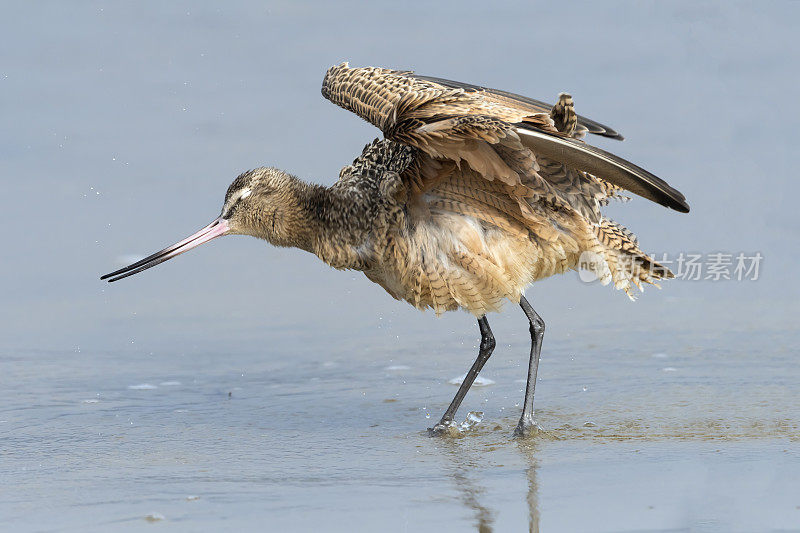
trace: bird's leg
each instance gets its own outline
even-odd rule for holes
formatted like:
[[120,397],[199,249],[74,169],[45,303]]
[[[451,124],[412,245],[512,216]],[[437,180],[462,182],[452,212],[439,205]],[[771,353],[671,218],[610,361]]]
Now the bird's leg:
[[433,428],[429,428],[429,432],[432,436],[438,434],[445,430],[453,421],[455,414],[471,386],[481,370],[491,355],[496,344],[495,339],[485,316],[477,320],[481,334],[481,339],[478,357],[475,361],[465,377],[455,396],[439,422]]
[[537,427],[534,418],[534,411],[533,406],[538,367],[540,358],[541,346],[545,328],[545,324],[543,320],[536,312],[523,295],[520,299],[520,305],[523,311],[526,315],[530,324],[531,344],[531,348],[526,390],[522,415],[518,424],[515,430],[515,436],[524,436]]

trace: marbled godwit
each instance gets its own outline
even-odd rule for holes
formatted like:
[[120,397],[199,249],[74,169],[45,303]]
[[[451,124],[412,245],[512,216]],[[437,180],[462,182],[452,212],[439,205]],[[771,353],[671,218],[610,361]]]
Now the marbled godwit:
[[115,281],[143,271],[221,235],[239,234],[255,236],[278,246],[295,247],[311,252],[336,269],[359,270],[394,297],[421,309],[432,308],[437,315],[460,308],[476,315],[481,334],[479,354],[444,415],[431,432],[436,434],[451,425],[458,407],[496,345],[485,314],[499,310],[505,300],[517,301],[530,322],[531,348],[523,412],[515,433],[523,435],[535,426],[533,404],[538,365],[545,324],[523,295],[523,290],[534,281],[578,267],[580,254],[590,255],[590,267],[601,280],[629,293],[632,286],[674,276],[640,250],[632,233],[601,215],[600,208],[625,190],[681,212],[690,210],[683,195],[659,178],[633,164],[581,141],[586,132],[622,140],[613,129],[575,114],[571,96],[562,93],[554,106],[507,92],[382,68],[351,68],[346,63],[329,69],[323,81],[322,96],[379,127],[386,138],[367,144],[359,158],[341,170],[338,181],[330,187],[308,184],[276,168],[260,168],[240,174],[228,188],[220,216],[195,234],[136,263],[100,278]]

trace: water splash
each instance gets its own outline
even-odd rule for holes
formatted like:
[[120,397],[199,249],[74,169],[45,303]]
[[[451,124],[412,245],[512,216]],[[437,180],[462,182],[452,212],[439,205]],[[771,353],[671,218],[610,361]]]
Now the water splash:
[[484,415],[484,413],[479,411],[472,411],[467,414],[466,418],[458,427],[459,431],[467,431],[476,426],[481,422]]

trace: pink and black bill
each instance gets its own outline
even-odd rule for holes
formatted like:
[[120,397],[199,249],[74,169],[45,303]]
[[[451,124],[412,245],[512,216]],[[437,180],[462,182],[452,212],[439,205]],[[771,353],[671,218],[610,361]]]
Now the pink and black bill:
[[203,228],[186,238],[141,260],[116,271],[102,276],[100,280],[106,280],[112,282],[125,278],[143,271],[175,257],[215,238],[226,234],[229,230],[228,220],[219,217]]

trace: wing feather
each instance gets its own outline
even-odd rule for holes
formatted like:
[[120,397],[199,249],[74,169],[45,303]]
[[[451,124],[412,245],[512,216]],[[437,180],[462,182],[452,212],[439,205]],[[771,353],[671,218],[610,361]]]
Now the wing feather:
[[[539,100],[506,91],[436,77],[424,76],[409,73],[408,76],[453,88],[460,88],[473,91],[485,91],[488,97],[508,105],[514,105],[523,107],[533,113],[550,113],[552,105]],[[623,136],[610,127],[578,114],[578,123],[586,132],[618,140],[624,140]]]
[[[619,157],[570,137],[556,128],[546,104],[510,93],[433,78],[416,76],[411,73],[378,68],[351,68],[346,64],[330,67],[323,82],[322,94],[334,103],[357,114],[380,128],[387,138],[413,147],[434,159],[451,161],[458,165],[465,162],[488,181],[498,180],[511,187],[510,194],[517,200],[524,198],[541,200],[559,208],[571,208],[571,203],[537,171],[536,154],[561,163],[570,168],[596,176],[604,181],[681,212],[688,212],[689,207],[684,196],[655,175]],[[617,138],[617,133],[601,124],[581,118],[585,127],[598,134]]]
[[680,212],[689,212],[689,207],[683,194],[653,174],[630,162],[598,148],[570,138],[562,137],[520,124],[517,130],[524,145],[547,158],[562,162],[568,166],[582,170],[598,176],[633,193]]

